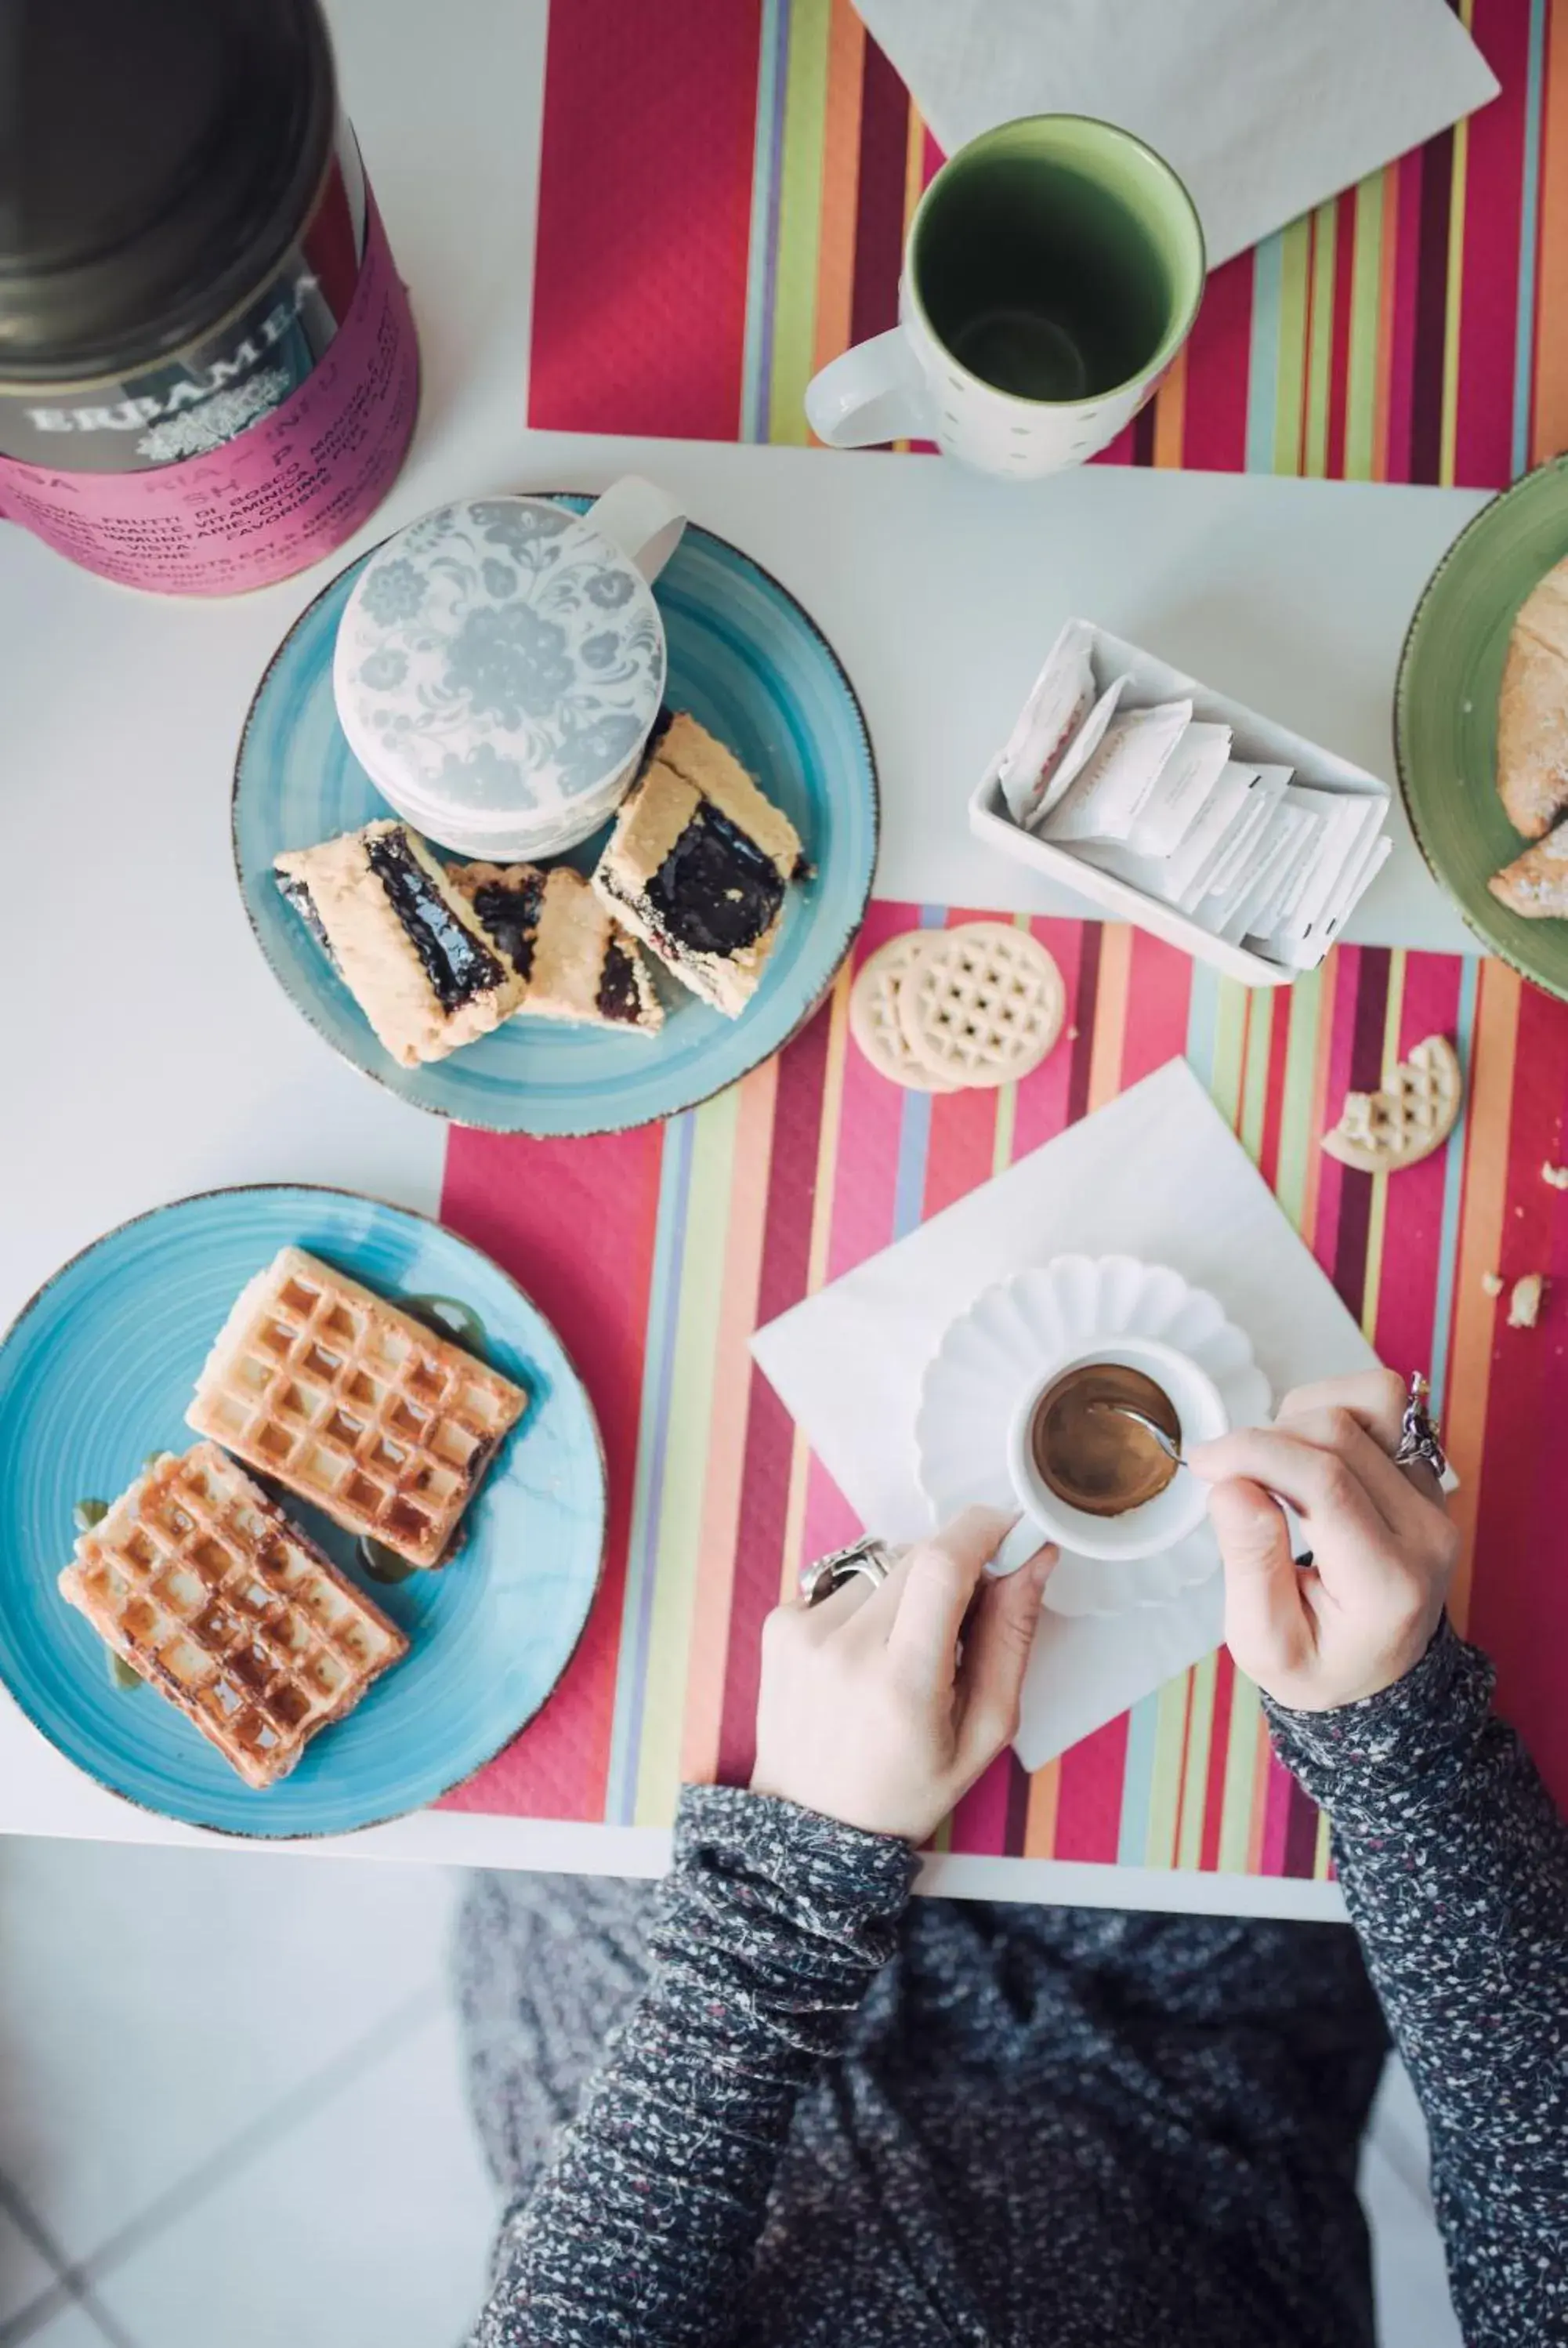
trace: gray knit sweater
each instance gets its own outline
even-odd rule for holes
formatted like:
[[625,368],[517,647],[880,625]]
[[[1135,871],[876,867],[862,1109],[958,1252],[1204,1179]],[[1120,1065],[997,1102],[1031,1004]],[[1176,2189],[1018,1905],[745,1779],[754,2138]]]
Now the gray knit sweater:
[[[476,2348],[757,2343],[791,2348],[903,2348],[1044,2343],[1057,2348],[1341,2348],[1372,2340],[1367,2241],[1354,2191],[1357,2145],[1383,2055],[1382,2027],[1352,1935],[1345,1928],[907,1900],[915,1863],[905,1845],[732,1789],[685,1793],[672,1870],[655,1904],[645,1888],[515,1877],[485,1879],[471,1898],[459,1960],[477,2097],[491,2162],[511,2198]],[[1447,1629],[1397,1687],[1335,1713],[1270,1713],[1279,1751],[1333,1819],[1336,1859],[1362,1952],[1430,2123],[1436,2198],[1466,2341],[1501,2347],[1568,2341],[1568,1838],[1514,1735],[1490,1714],[1491,1666]]]

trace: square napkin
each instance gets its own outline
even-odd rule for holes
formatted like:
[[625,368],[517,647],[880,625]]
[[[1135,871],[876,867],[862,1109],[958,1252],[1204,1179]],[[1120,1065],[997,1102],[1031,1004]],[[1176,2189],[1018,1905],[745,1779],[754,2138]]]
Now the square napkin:
[[[1128,1253],[1169,1265],[1215,1296],[1249,1336],[1276,1398],[1303,1381],[1358,1371],[1376,1358],[1358,1327],[1185,1061],[1175,1059],[898,1241],[757,1332],[752,1354],[864,1525],[892,1540],[910,1540],[930,1529],[917,1481],[913,1434],[922,1376],[946,1327],[984,1288],[1063,1253]],[[1028,1673],[1016,1749],[1026,1767],[1037,1768],[1210,1652],[1222,1636],[1222,1594],[1219,1572],[1171,1604],[1101,1617],[1062,1617],[1046,1609]]]
[[1187,184],[1202,221],[1211,268],[1438,132],[1497,95],[1498,82],[1447,0],[856,0],[857,8],[946,153],[999,122],[1038,111],[1097,116],[1134,132],[1163,154]]

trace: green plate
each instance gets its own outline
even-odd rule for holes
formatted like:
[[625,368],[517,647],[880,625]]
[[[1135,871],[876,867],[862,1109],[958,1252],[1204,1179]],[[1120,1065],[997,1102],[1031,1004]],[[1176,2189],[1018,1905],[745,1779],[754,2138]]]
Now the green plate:
[[1568,553],[1568,458],[1559,458],[1531,473],[1483,509],[1460,534],[1433,573],[1415,613],[1405,642],[1396,690],[1395,744],[1400,786],[1412,829],[1430,870],[1490,950],[1556,996],[1568,999],[1568,920],[1529,921],[1502,905],[1487,891],[1488,879],[1525,846],[1502,810],[1495,788],[1497,705],[1507,644],[1517,611],[1541,577]]

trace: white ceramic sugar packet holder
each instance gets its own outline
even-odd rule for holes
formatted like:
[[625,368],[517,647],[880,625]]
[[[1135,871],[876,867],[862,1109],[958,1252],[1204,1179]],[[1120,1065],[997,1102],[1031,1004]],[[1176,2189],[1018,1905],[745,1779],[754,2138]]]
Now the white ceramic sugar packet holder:
[[[1233,731],[1233,758],[1262,766],[1291,767],[1296,783],[1332,792],[1377,798],[1387,810],[1391,796],[1388,785],[1363,768],[1191,677],[1148,652],[1086,621],[1097,695],[1123,676],[1122,708],[1191,699],[1195,721],[1228,726]],[[1007,813],[999,778],[1000,751],[991,762],[969,802],[971,829],[977,838],[1095,903],[1112,917],[1130,922],[1250,986],[1286,985],[1303,973],[1216,935],[1185,913],[1075,854],[1072,849],[1020,828]],[[1352,907],[1348,903],[1324,934],[1323,952],[1332,943]]]

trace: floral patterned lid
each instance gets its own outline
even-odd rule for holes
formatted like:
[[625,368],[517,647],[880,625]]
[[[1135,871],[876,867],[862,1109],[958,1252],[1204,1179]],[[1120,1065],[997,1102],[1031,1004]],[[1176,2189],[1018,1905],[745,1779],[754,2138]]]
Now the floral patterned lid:
[[541,853],[560,830],[583,830],[592,800],[614,794],[658,713],[665,677],[665,629],[651,589],[634,561],[593,522],[542,498],[512,496],[453,503],[428,514],[388,540],[368,561],[345,608],[335,648],[334,687],[339,719],[353,752],[398,811],[440,836],[443,819],[460,833],[501,824],[538,832]]

